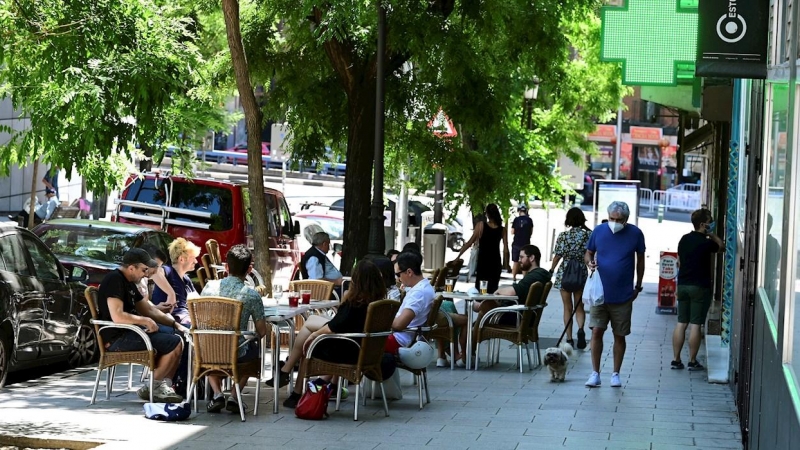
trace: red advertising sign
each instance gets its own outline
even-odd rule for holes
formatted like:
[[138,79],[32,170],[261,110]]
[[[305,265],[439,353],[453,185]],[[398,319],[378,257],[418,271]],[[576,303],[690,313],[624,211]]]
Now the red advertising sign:
[[587,135],[588,140],[595,141],[606,142],[610,142],[617,137],[617,127],[614,125],[604,125],[596,125],[595,131]]
[[635,144],[643,144],[658,145],[662,137],[662,129],[653,127],[645,127],[631,126],[629,131],[631,141]]
[[659,272],[658,301],[656,309],[656,314],[677,314],[677,296],[678,254],[675,252],[662,252],[660,253]]

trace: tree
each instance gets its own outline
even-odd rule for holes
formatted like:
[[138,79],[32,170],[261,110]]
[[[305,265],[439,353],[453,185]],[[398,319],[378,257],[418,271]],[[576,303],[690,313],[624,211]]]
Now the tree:
[[204,61],[194,42],[193,23],[179,6],[162,5],[150,0],[101,0],[89,2],[74,0],[17,0],[0,4],[0,98],[10,97],[14,107],[30,120],[30,128],[12,133],[10,141],[0,148],[0,173],[7,173],[12,164],[24,165],[39,158],[70,171],[75,166],[91,190],[119,187],[131,170],[127,162],[134,152],[134,141],[147,151],[178,141],[196,139],[202,125],[224,118],[218,102],[202,89]]
[[[598,2],[591,0],[545,0],[533,3],[522,0],[497,0],[473,1],[433,0],[426,2],[402,0],[382,2],[387,9],[387,69],[385,74],[387,90],[387,166],[395,166],[414,154],[415,172],[427,177],[434,164],[443,167],[449,180],[475,205],[493,198],[513,198],[524,192],[548,192],[559,184],[550,169],[558,151],[573,151],[575,147],[558,145],[577,141],[572,135],[582,126],[570,126],[562,133],[557,128],[575,117],[565,99],[535,113],[539,127],[553,135],[520,129],[521,94],[535,76],[543,80],[547,91],[559,98],[559,85],[571,55],[571,42],[561,29],[565,23],[581,23],[581,17],[593,17]],[[346,144],[347,170],[345,181],[345,252],[342,263],[344,271],[367,250],[371,171],[373,162],[375,80],[376,3],[341,0],[322,4],[309,0],[262,0],[243,37],[249,55],[261,55],[250,60],[251,75],[274,82],[265,111],[269,117],[285,119],[291,125],[294,157],[310,160],[321,158],[325,144]],[[441,106],[460,125],[462,140],[449,142],[432,137],[425,124]],[[534,178],[506,177],[523,167]]]

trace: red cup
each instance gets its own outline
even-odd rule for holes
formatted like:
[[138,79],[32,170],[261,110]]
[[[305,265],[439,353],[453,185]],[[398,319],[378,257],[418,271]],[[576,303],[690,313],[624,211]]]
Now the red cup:
[[293,307],[298,307],[299,299],[299,295],[296,293],[291,293],[288,298],[289,300],[289,306],[295,308]]
[[310,304],[311,296],[311,292],[309,291],[301,291],[302,301],[302,303],[306,305]]

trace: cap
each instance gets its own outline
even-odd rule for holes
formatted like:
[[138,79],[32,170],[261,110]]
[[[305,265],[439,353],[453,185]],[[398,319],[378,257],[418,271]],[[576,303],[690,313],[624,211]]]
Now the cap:
[[527,211],[528,209],[526,205],[522,204],[520,204],[517,208],[518,211]]
[[148,252],[140,248],[133,248],[124,253],[122,261],[123,265],[140,264],[138,263],[144,264],[151,268],[154,268],[158,266],[158,263],[152,258]]
[[50,194],[54,194],[56,193],[55,190],[54,190],[50,188],[46,188],[45,192],[47,196],[48,195]]

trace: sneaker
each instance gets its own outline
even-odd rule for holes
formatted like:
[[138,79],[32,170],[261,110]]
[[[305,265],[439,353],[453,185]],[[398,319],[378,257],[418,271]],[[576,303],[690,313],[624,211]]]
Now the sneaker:
[[612,387],[621,387],[622,385],[619,375],[617,372],[613,372],[611,376],[610,385]]
[[684,364],[679,360],[675,361],[672,361],[671,364],[671,369],[676,370],[681,370],[685,368]]
[[590,387],[598,387],[601,385],[601,381],[599,373],[595,371],[593,371],[585,384],[585,386]]
[[577,346],[576,348],[581,350],[585,349],[587,345],[586,344],[585,333],[583,329],[579,329],[577,332]]
[[219,394],[207,403],[207,413],[217,413],[226,407],[226,400],[223,394]]
[[467,366],[466,365],[462,360],[459,360],[455,362],[456,367],[462,368]]
[[153,398],[155,403],[179,403],[183,402],[183,398],[174,391],[171,387],[166,385],[166,383],[160,382],[162,383],[154,388]]
[[[336,391],[337,385],[335,384],[331,384],[331,395],[329,399],[329,401],[335,401],[336,399]],[[349,390],[345,387],[341,387],[341,400],[345,400],[349,395]]]
[[302,395],[297,393],[293,392],[292,392],[288,398],[283,402],[283,406],[289,408],[294,409],[299,401]]
[[445,367],[449,366],[449,364],[446,358],[438,358],[436,363],[436,367]]
[[150,396],[149,383],[142,386],[142,387],[137,390],[137,396],[142,400],[148,402],[150,402]]
[[688,364],[688,370],[691,371],[700,371],[705,370],[705,367],[697,361],[693,362],[690,361]]
[[[229,399],[226,404],[225,409],[229,412],[236,414],[240,414],[239,405],[235,400]],[[246,403],[242,402],[242,406],[243,410],[245,413],[248,411],[248,407]]]
[[[279,364],[279,387],[283,387],[289,384],[291,376],[291,372],[287,373],[280,370],[284,367],[285,363],[281,361]],[[274,378],[265,382],[268,387],[274,387]]]

